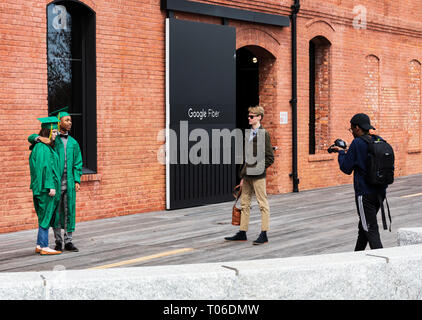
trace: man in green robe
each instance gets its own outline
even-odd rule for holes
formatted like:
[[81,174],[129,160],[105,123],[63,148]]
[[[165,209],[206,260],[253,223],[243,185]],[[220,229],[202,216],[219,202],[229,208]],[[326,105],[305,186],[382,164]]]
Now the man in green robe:
[[59,158],[52,146],[57,134],[57,121],[55,117],[47,117],[45,118],[39,118],[41,125],[40,135],[45,136],[51,142],[47,144],[40,143],[30,147],[32,151],[29,158],[31,181],[30,188],[33,193],[33,199],[35,210],[37,214],[39,227],[38,231],[37,244],[35,252],[44,255],[60,254],[61,251],[52,250],[48,246],[48,231],[50,226],[57,218],[57,209],[60,199],[58,190],[60,190],[60,181]]
[[[61,190],[60,203],[58,208],[59,214],[59,219],[56,219],[53,226],[56,244],[55,250],[62,250],[63,240],[61,230],[64,229],[64,238],[65,250],[76,252],[79,251],[73,244],[73,233],[75,229],[75,221],[76,193],[80,188],[80,182],[82,174],[82,156],[78,142],[68,134],[72,125],[71,117],[67,111],[67,107],[49,114],[57,116],[59,123],[59,134],[56,140],[55,150],[59,158],[59,167],[61,179]],[[28,140],[31,144],[39,141],[43,143],[48,142],[44,138],[36,135],[31,135]]]

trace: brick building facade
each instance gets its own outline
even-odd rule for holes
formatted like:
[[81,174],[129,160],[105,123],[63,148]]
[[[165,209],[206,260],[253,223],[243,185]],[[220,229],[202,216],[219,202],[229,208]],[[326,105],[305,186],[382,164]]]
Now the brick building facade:
[[[352,178],[339,173],[336,155],[326,153],[326,148],[338,137],[351,143],[352,137],[348,131],[350,117],[357,112],[364,112],[370,115],[377,132],[393,145],[396,155],[396,176],[422,173],[421,107],[422,9],[415,1],[330,0],[326,1],[302,0],[297,22],[298,125],[298,163],[299,191],[350,183]],[[95,54],[96,58],[95,105],[96,141],[95,170],[87,170],[77,197],[77,222],[89,220],[165,209],[166,195],[166,168],[156,159],[163,144],[159,132],[166,127],[166,11],[161,9],[159,0],[84,0],[55,2],[60,5],[71,1],[95,13]],[[37,222],[30,189],[28,135],[39,132],[38,118],[46,116],[48,109],[47,38],[47,7],[52,1],[19,1],[3,0],[0,7],[0,232],[9,232],[37,227]],[[267,110],[262,124],[270,131],[273,146],[277,146],[275,164],[269,169],[267,183],[269,194],[292,192],[292,171],[291,62],[291,28],[228,19],[227,24],[236,28],[236,49],[247,48],[259,60],[259,103]],[[206,0],[197,2],[289,17],[293,1],[288,0]],[[221,18],[175,11],[174,18],[222,25]],[[280,116],[287,112],[287,123],[280,123]]]

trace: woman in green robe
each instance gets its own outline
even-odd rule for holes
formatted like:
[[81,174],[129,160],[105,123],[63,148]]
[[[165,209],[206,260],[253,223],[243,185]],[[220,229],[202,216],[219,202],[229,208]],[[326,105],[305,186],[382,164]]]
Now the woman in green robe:
[[[50,113],[50,115],[57,115],[56,121],[58,121],[59,129],[58,137],[56,140],[54,148],[58,156],[61,187],[58,191],[60,200],[59,204],[57,217],[52,224],[56,241],[55,250],[63,251],[63,238],[61,234],[61,229],[64,229],[64,249],[70,251],[77,252],[78,250],[72,243],[75,227],[76,191],[79,191],[82,173],[82,157],[80,148],[78,142],[72,137],[69,134],[72,124],[71,116],[68,112],[68,106],[59,110]],[[44,138],[32,133],[27,140],[32,144],[38,144],[49,143],[48,138]]]
[[60,198],[60,182],[59,159],[54,149],[54,145],[57,132],[57,117],[38,118],[41,123],[41,130],[39,135],[50,139],[50,143],[46,144],[40,143],[33,146],[29,159],[31,182],[30,188],[33,193],[33,199],[35,210],[37,214],[39,227],[38,232],[36,251],[42,255],[47,255],[60,254],[61,251],[54,250],[48,247],[48,232],[50,225],[54,224],[55,216],[57,212],[57,208]]

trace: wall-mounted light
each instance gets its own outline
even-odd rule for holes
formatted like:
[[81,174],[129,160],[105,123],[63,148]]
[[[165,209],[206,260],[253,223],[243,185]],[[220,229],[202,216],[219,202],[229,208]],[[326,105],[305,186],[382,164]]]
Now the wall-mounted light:
[[256,57],[253,57],[252,60],[253,63],[257,63],[258,61]]

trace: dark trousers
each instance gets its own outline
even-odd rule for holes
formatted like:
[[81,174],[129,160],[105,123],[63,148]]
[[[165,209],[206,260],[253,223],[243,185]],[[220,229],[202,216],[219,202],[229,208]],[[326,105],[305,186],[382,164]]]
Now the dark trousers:
[[[355,248],[355,251],[360,251],[365,250],[368,243],[371,249],[383,248],[381,241],[380,236],[377,219],[377,213],[380,208],[380,202],[377,194],[371,194],[369,195],[364,195],[355,197],[357,209],[359,217],[358,232],[358,236]],[[383,195],[383,199],[385,198]]]
[[[61,190],[61,196],[59,206],[60,220],[59,227],[57,228],[53,228],[55,238],[56,242],[63,242],[63,238],[61,233],[62,227],[64,230],[64,243],[66,244],[72,242],[72,237],[73,233],[67,231],[68,217],[68,201],[67,190]],[[62,223],[63,221],[64,225]]]

